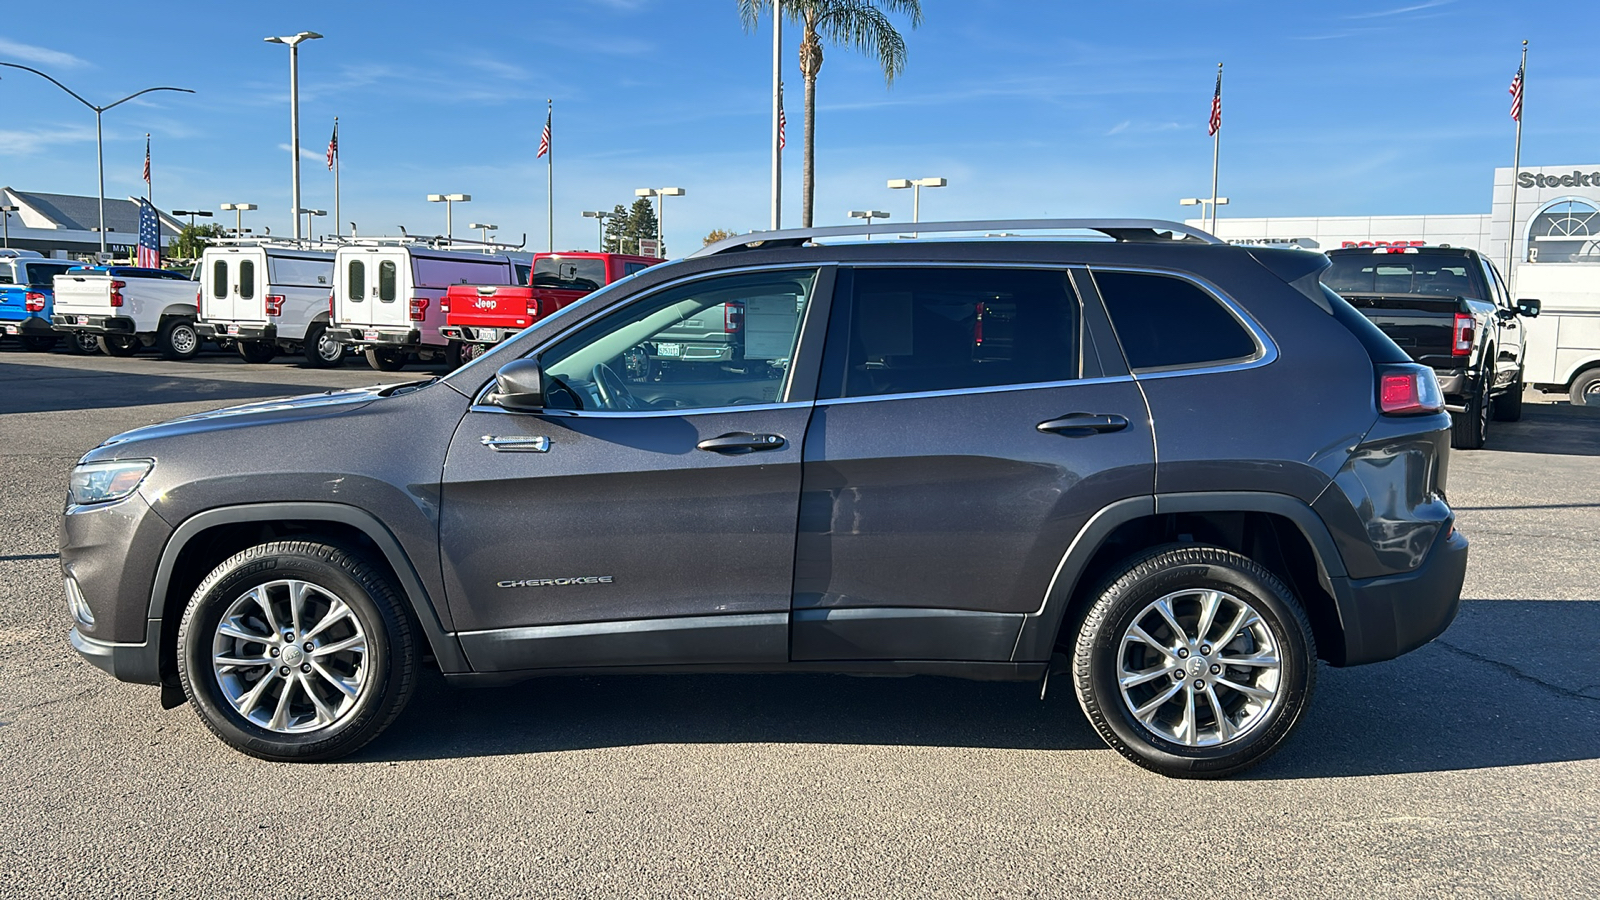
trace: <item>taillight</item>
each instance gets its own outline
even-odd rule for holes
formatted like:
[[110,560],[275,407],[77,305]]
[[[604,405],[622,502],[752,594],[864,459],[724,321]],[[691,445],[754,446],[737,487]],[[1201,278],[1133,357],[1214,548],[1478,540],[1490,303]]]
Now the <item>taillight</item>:
[[1466,356],[1470,355],[1474,337],[1475,321],[1473,317],[1467,314],[1457,313],[1454,318],[1452,356]]
[[1444,402],[1433,370],[1425,366],[1406,364],[1378,368],[1378,404],[1381,413],[1388,415],[1408,415],[1437,413],[1444,408]]
[[40,292],[29,291],[25,293],[25,309],[29,312],[42,312],[45,305],[45,295]]
[[197,287],[195,304],[196,308],[197,317],[204,318],[203,307],[203,298],[204,292],[203,285]]
[[126,282],[119,280],[113,280],[110,284],[111,288],[110,299],[110,305],[113,307],[123,307],[123,297],[120,292],[122,288],[126,287]]
[[450,304],[448,298],[446,297],[440,299],[439,308],[440,312],[447,315],[450,311]]
[[983,342],[983,316],[986,305],[982,302],[978,302],[975,307],[974,342],[974,347],[980,347]]
[[276,317],[282,315],[282,308],[285,301],[285,295],[278,295],[268,294],[264,296],[265,304],[265,314],[269,317]]
[[328,297],[328,312],[331,322],[334,316],[335,298],[335,292],[331,290]]
[[741,332],[743,326],[745,309],[743,302],[731,301],[724,306],[724,331],[729,334]]
[[426,311],[430,301],[426,298],[412,298],[409,302],[409,316],[411,321],[422,321],[425,319]]

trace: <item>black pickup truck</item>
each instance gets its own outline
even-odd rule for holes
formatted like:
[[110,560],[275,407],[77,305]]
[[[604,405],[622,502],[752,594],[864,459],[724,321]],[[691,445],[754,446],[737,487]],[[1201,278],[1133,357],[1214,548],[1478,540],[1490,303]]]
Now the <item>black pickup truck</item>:
[[1327,252],[1332,265],[1321,274],[1322,283],[1345,298],[1418,362],[1434,369],[1452,417],[1452,447],[1476,450],[1484,445],[1489,420],[1516,421],[1521,418],[1523,383],[1524,333],[1518,318],[1538,316],[1539,304],[1535,299],[1514,306],[1495,266],[1475,250],[1442,246],[1344,249]]

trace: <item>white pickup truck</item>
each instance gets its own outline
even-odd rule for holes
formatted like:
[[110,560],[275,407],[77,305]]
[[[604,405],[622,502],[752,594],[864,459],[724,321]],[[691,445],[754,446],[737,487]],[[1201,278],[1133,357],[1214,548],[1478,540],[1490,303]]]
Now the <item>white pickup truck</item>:
[[167,360],[191,359],[198,351],[202,342],[195,328],[197,285],[182,273],[158,269],[117,266],[78,267],[54,278],[55,304],[51,322],[57,331],[97,336],[102,351],[113,356],[131,356],[144,346],[155,346]]

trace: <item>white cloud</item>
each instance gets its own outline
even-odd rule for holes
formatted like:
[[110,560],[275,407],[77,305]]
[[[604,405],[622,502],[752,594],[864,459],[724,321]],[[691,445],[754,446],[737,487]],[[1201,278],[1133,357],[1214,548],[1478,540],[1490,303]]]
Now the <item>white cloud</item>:
[[21,156],[32,155],[56,145],[95,141],[95,131],[90,127],[73,127],[47,130],[0,130],[0,154]]
[[[300,151],[301,159],[306,160],[326,162],[325,150],[321,151],[313,150],[302,144]],[[280,150],[286,152],[290,152],[291,148],[288,143],[281,143],[277,145]]]
[[1397,8],[1367,13],[1345,16],[1344,18],[1352,20],[1379,18],[1410,13],[1445,5],[1454,2],[1454,0],[1423,0],[1425,1]]
[[59,68],[77,68],[89,66],[88,62],[76,56],[65,52],[18,42],[0,37],[0,56],[9,57],[8,61],[18,61]]

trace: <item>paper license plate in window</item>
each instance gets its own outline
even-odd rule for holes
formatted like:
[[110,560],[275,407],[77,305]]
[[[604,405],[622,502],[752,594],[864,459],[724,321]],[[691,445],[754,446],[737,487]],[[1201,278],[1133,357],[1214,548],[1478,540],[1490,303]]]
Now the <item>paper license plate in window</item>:
[[657,355],[664,357],[680,357],[682,354],[682,345],[678,343],[657,343]]

